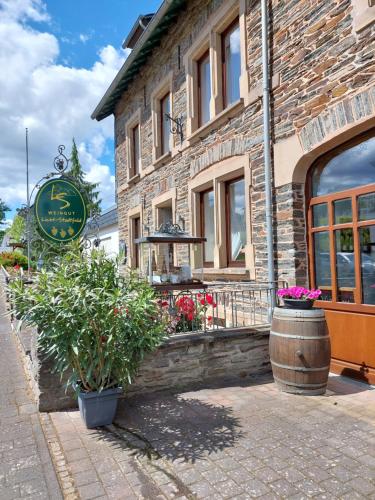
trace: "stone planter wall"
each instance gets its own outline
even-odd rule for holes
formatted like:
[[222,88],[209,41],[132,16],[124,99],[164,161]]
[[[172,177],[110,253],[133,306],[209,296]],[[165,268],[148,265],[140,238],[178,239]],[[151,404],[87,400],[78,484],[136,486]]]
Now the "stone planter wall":
[[[194,334],[180,335],[170,338],[152,354],[147,357],[142,364],[138,376],[127,392],[128,396],[143,393],[171,389],[187,388],[199,384],[204,384],[236,378],[240,380],[270,372],[270,364],[268,346],[269,328],[257,328],[220,332],[213,334]],[[37,332],[32,329],[21,329],[19,332],[15,323],[14,330],[23,358],[25,367],[30,379],[30,383],[39,406],[39,411],[54,411],[78,407],[72,390],[65,392],[64,385],[66,378],[61,381],[59,376],[53,373],[53,365],[51,361],[41,359],[36,346],[36,340]]]

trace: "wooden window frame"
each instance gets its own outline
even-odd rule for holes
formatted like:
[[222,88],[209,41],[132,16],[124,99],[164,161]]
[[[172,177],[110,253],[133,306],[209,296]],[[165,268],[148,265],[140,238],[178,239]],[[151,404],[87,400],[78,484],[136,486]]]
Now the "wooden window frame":
[[133,227],[132,229],[133,237],[133,244],[134,258],[135,268],[139,270],[140,262],[140,257],[139,253],[140,251],[140,247],[138,243],[134,243],[136,239],[140,238],[141,234],[141,218],[139,215],[138,217],[134,217],[131,219]]
[[[131,177],[136,176],[140,174],[140,165],[141,151],[140,128],[140,124],[138,123],[131,128]],[[136,131],[137,129],[138,141],[138,158],[136,162],[136,159],[135,153],[136,151]]]
[[[225,41],[226,37],[236,24],[240,30],[240,21],[238,15],[227,27],[221,34],[221,52],[222,74],[222,96],[223,110],[228,107],[227,84],[227,63]],[[239,87],[239,95],[240,93],[240,78],[238,83]],[[241,77],[241,71],[240,74]]]
[[[210,188],[200,192],[199,194],[200,198],[199,197],[200,209],[200,231],[201,237],[205,237],[205,227],[204,204],[204,195],[210,192],[214,192],[214,191],[213,187]],[[203,257],[203,267],[206,268],[213,268],[214,266],[214,261],[206,261],[205,256],[205,246],[203,243],[202,247]],[[214,201],[214,217],[216,212],[215,201],[214,199]],[[214,229],[214,234],[215,232],[215,227]]]
[[[209,114],[209,119],[204,124],[202,121],[202,70],[201,72],[203,62],[208,59],[210,67],[210,72],[211,70],[210,48],[208,48],[203,54],[196,62],[197,66],[197,81],[198,103],[198,128],[202,127],[206,123],[210,120],[210,111]],[[210,101],[209,104],[210,107]],[[211,86],[211,81],[210,84]]]
[[[315,273],[315,262],[314,233],[325,231],[329,233],[329,243],[331,275],[331,287],[320,287],[321,290],[331,290],[332,297],[330,301],[317,300],[316,305],[327,309],[356,312],[375,313],[375,305],[362,304],[361,254],[359,228],[375,225],[375,219],[363,221],[358,221],[358,196],[375,192],[375,183],[319,196],[312,196],[312,179],[314,170],[327,163],[341,152],[347,150],[369,138],[374,137],[372,132],[358,137],[331,151],[315,162],[308,172],[306,187],[306,209],[307,231],[309,279],[311,288],[316,288]],[[353,291],[354,303],[338,302],[337,266],[336,257],[335,231],[342,229],[353,229],[355,287]],[[352,199],[352,222],[335,224],[334,217],[334,201],[348,198]],[[328,212],[328,226],[313,227],[313,206],[327,202]]]
[[[241,176],[231,179],[225,183],[225,209],[226,231],[227,267],[238,267],[242,268],[246,267],[246,258],[242,261],[231,261],[231,223],[230,216],[231,212],[230,191],[229,189],[230,185],[241,180],[245,182],[245,178],[242,174]],[[245,203],[245,218],[246,216],[246,201]],[[246,194],[246,188],[245,191]]]
[[160,156],[164,156],[166,154],[170,153],[171,149],[170,144],[170,136],[169,138],[168,149],[165,150],[164,138],[164,134],[165,128],[167,125],[164,115],[163,108],[163,104],[164,102],[168,97],[169,101],[169,106],[171,109],[171,94],[169,90],[166,94],[159,99],[159,123],[160,145]]

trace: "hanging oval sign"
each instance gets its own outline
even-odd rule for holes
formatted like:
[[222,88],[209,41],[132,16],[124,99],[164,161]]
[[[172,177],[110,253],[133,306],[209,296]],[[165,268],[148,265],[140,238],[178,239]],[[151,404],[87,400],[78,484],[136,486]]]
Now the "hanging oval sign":
[[85,201],[80,191],[74,183],[68,180],[60,178],[48,181],[39,189],[36,197],[34,206],[36,219],[41,235],[45,238],[53,241],[57,243],[63,243],[71,241],[77,238],[82,232],[85,226],[87,218],[87,211]]

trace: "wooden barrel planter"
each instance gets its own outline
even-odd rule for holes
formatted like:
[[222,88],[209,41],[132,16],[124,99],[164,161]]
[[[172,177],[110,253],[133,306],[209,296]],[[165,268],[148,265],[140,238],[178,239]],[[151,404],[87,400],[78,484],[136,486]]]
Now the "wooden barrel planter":
[[277,386],[284,392],[305,395],[320,395],[325,393],[327,385],[331,353],[330,341],[324,311],[320,309],[303,310],[280,308],[275,308],[272,323],[270,335],[270,355],[273,374]]

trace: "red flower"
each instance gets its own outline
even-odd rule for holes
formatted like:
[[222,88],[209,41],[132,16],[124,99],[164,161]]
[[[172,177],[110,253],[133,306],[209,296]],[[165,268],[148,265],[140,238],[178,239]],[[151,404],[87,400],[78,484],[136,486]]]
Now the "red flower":
[[207,319],[210,323],[211,322],[213,318],[211,317],[213,316],[208,316]]
[[204,298],[200,300],[200,303],[203,307],[206,303]]
[[161,304],[162,307],[168,307],[169,304],[168,301],[162,301]]
[[188,313],[187,315],[187,319],[190,321],[192,321],[194,317],[192,313]]
[[205,298],[206,298],[207,303],[211,305],[214,303],[213,298],[213,296],[209,294],[206,294]]
[[216,308],[217,306],[218,305],[214,302],[212,305],[213,308]]
[[21,266],[19,264],[15,264],[13,268],[16,270],[19,270]]
[[115,316],[119,315],[120,311],[121,310],[115,307],[113,310],[113,312]]

